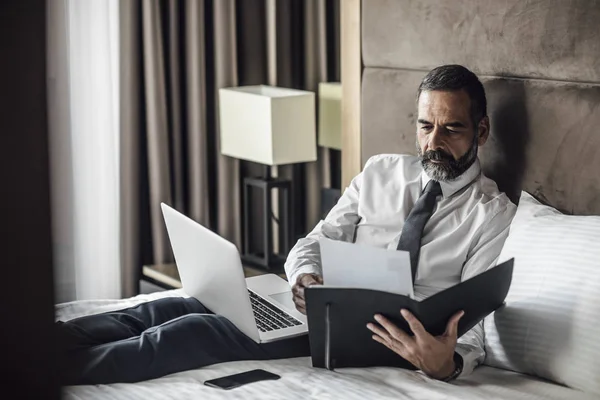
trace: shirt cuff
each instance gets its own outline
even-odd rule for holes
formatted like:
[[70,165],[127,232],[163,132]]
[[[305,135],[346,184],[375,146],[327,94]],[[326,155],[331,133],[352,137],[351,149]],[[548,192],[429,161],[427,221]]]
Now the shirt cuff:
[[456,345],[455,352],[458,353],[463,359],[463,368],[461,373],[458,377],[466,376],[472,373],[475,368],[478,364],[478,359],[480,356],[479,351],[474,351],[473,347],[469,345],[464,345],[459,343]]
[[288,275],[288,282],[292,287],[296,282],[297,278],[302,274],[313,274],[317,275],[322,276],[322,273],[319,267],[315,265],[305,265],[296,269]]

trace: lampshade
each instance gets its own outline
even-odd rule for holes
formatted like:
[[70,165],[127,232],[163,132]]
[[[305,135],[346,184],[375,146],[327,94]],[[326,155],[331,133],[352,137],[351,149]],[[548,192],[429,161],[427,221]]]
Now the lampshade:
[[221,149],[221,154],[268,165],[278,165],[312,161],[316,161],[315,96],[313,92],[261,85],[226,88],[219,89],[219,106]]
[[318,144],[324,147],[341,150],[341,104],[342,90],[340,82],[323,82],[319,84],[318,92],[319,100],[319,114],[318,129],[319,133]]

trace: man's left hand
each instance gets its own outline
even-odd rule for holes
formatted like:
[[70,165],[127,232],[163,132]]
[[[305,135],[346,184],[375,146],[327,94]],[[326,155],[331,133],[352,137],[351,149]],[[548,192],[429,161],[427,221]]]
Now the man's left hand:
[[455,368],[453,358],[457,340],[457,332],[458,322],[464,314],[462,310],[449,319],[445,333],[437,337],[429,334],[417,318],[407,310],[403,309],[401,313],[415,336],[411,336],[399,328],[383,316],[378,314],[374,318],[381,326],[371,323],[366,326],[374,333],[373,339],[387,347],[411,363],[429,376],[436,379],[444,379],[451,375]]

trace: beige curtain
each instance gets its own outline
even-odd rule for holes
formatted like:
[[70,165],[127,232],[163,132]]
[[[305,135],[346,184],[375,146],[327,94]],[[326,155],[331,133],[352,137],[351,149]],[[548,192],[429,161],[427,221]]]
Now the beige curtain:
[[[160,202],[167,202],[241,247],[241,178],[261,174],[261,166],[219,155],[218,88],[231,86],[261,84],[316,90],[319,81],[339,81],[339,0],[310,0],[299,2],[263,0],[124,0],[120,2],[121,64],[121,207],[123,296],[136,294],[142,264],[170,262],[172,256],[160,209]],[[318,162],[279,168],[278,174],[292,179],[295,216],[294,237],[303,236],[320,218],[320,188],[330,182],[329,150],[320,149]],[[257,214],[252,222],[262,220]]]

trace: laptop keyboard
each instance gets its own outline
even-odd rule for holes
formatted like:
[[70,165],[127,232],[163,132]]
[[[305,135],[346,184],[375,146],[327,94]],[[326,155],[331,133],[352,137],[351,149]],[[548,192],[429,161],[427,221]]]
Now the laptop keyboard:
[[254,314],[258,329],[262,332],[272,331],[295,326],[302,324],[303,323],[287,313],[279,309],[253,292],[248,290]]

